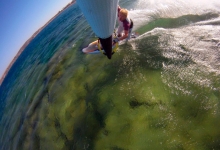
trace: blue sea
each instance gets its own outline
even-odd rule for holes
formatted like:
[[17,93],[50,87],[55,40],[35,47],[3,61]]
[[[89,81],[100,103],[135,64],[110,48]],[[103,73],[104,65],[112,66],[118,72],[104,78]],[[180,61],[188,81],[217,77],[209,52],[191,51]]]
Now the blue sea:
[[181,149],[188,150],[194,149],[207,150],[211,149],[215,150],[220,149],[220,15],[220,0],[202,0],[198,1],[182,0],[121,0],[119,6],[129,9],[129,15],[134,22],[134,32],[139,33],[139,37],[119,46],[118,50],[109,61],[104,54],[83,54],[81,50],[91,42],[97,39],[78,6],[76,3],[69,7],[58,16],[37,35],[24,50],[13,65],[2,84],[0,88],[0,150],[17,149],[38,149],[111,150]]

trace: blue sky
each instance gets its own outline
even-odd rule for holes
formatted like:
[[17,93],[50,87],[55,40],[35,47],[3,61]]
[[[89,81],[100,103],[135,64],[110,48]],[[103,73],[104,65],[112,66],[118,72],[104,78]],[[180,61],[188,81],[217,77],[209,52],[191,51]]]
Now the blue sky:
[[41,27],[59,11],[69,3],[73,0],[0,0],[0,79],[8,66],[17,53],[21,47],[33,34],[36,31]]

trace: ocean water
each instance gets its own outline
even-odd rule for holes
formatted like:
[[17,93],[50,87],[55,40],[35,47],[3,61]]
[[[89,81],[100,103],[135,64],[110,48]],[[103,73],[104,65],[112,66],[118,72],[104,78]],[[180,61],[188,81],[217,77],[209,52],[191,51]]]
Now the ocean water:
[[220,0],[202,0],[198,1],[182,0],[120,0],[120,6],[128,9],[130,17],[134,20],[134,31],[140,33],[139,37],[121,45],[110,61],[103,54],[91,55],[82,53],[81,49],[97,38],[89,26],[77,5],[73,5],[52,21],[26,48],[12,67],[0,88],[0,149],[6,150],[11,149],[61,149],[114,150],[179,149],[220,149],[220,48],[218,44],[220,40]]

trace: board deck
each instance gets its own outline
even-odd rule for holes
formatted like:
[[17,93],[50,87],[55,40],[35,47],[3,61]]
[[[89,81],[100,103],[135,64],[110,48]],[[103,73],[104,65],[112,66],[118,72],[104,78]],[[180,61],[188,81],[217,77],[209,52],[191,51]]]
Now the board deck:
[[[98,48],[98,40],[95,41],[91,43],[86,47],[82,49],[82,52],[88,54],[99,54],[100,52],[100,50]],[[139,35],[140,34],[134,32],[134,34],[133,32],[130,36],[130,39],[129,40],[137,38]],[[124,41],[120,41],[119,44],[119,45],[125,42],[127,40],[122,40]],[[105,50],[101,50],[101,53],[105,52],[103,51]],[[113,50],[114,46],[114,44],[112,47]]]

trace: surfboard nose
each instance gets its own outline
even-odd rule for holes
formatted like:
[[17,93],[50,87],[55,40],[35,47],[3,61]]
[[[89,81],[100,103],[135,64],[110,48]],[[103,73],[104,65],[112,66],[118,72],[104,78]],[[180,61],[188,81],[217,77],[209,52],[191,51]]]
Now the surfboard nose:
[[112,36],[109,37],[105,39],[99,38],[99,39],[104,50],[109,60],[110,58],[111,60],[112,52]]

